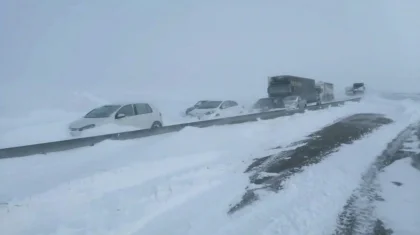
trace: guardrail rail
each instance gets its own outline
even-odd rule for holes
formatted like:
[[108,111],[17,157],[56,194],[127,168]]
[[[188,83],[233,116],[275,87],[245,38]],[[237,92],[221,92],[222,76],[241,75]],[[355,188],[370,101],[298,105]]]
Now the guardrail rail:
[[59,152],[84,147],[93,146],[105,140],[123,140],[141,138],[175,132],[179,131],[188,126],[202,128],[213,126],[228,125],[237,124],[262,120],[267,120],[285,116],[289,116],[298,113],[302,113],[306,110],[316,110],[339,106],[347,102],[359,102],[361,98],[360,97],[347,100],[331,102],[319,105],[309,106],[304,110],[285,110],[271,111],[259,113],[249,114],[231,117],[201,121],[166,126],[156,129],[148,129],[109,134],[71,139],[22,146],[12,147],[0,149],[0,159],[21,157],[39,154],[45,154],[55,152]]

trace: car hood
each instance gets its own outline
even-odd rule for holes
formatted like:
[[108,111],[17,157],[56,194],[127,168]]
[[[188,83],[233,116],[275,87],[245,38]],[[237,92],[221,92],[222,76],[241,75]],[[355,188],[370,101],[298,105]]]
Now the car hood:
[[90,125],[94,124],[95,125],[100,125],[106,122],[107,119],[105,118],[81,118],[77,120],[71,123],[70,122],[69,128],[73,128],[77,129]]

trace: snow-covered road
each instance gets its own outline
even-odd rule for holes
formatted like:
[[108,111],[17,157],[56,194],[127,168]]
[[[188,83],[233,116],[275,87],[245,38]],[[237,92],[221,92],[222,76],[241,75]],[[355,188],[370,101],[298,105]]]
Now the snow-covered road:
[[[410,101],[393,101],[371,98],[359,103],[352,103],[341,107],[309,112],[267,121],[228,126],[212,127],[203,129],[187,128],[177,133],[121,142],[107,141],[91,148],[78,149],[61,153],[2,160],[0,164],[0,230],[4,234],[94,234],[184,234],[323,234],[334,231],[335,220],[353,189],[357,187],[361,174],[395,136],[404,127],[420,118],[419,109]],[[255,158],[272,154],[274,147],[288,145],[321,128],[352,114],[361,112],[385,114],[396,122],[382,128],[351,145],[345,146],[321,163],[310,167],[289,179],[285,190],[277,194],[268,193],[264,199],[252,206],[232,215],[228,215],[229,206],[241,199],[250,175],[242,173]]]

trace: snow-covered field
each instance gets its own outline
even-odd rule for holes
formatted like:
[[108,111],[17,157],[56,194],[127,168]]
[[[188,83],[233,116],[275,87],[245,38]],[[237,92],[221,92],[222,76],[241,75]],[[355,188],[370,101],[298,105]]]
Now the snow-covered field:
[[[121,142],[107,141],[96,146],[59,153],[4,160],[0,161],[0,229],[3,234],[113,234],[184,234],[325,234],[334,230],[336,217],[353,189],[358,185],[361,174],[394,137],[408,124],[420,118],[420,111],[414,102],[408,100],[395,102],[371,97],[361,103],[352,103],[341,107],[309,112],[267,121],[201,129],[188,127],[180,132]],[[278,194],[268,194],[264,200],[231,216],[226,213],[230,204],[237,202],[248,182],[248,175],[242,172],[251,163],[253,158],[270,154],[270,148],[286,145],[301,139],[306,135],[346,116],[360,112],[374,112],[386,114],[396,121],[350,146],[346,146],[321,163],[311,167],[290,179],[285,190]]]

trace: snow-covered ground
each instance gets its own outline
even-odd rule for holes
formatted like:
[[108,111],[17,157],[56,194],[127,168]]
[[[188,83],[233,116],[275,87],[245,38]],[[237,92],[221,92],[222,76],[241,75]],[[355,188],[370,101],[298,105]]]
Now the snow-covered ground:
[[[353,103],[340,107],[316,111],[265,121],[228,126],[212,127],[203,129],[187,128],[177,133],[173,133],[136,140],[122,141],[107,141],[96,146],[59,153],[4,160],[0,161],[0,230],[4,234],[167,234],[175,235],[180,234],[322,234],[333,231],[336,217],[350,194],[359,182],[361,174],[394,137],[408,124],[420,118],[418,105],[409,100],[396,102],[377,98],[369,98],[361,103]],[[254,157],[260,157],[271,153],[270,148],[286,145],[301,139],[306,135],[346,116],[360,112],[376,112],[386,114],[396,121],[350,146],[346,146],[321,163],[311,167],[290,179],[285,190],[278,194],[269,194],[261,201],[230,217],[227,213],[230,204],[238,202],[248,181],[248,175],[243,173]]]
[[47,142],[66,139],[70,138],[69,132],[67,131],[69,123],[83,115],[82,113],[68,112],[60,110],[42,110],[30,113],[29,115],[20,117],[0,117],[0,148]]
[[420,219],[419,215],[420,207],[420,189],[419,185],[420,179],[420,170],[417,169],[411,166],[411,158],[406,158],[397,161],[385,169],[384,172],[379,175],[379,180],[381,187],[381,197],[385,200],[376,203],[378,217],[384,222],[386,229],[392,229],[395,234],[415,235],[420,233]]
[[[379,174],[378,181],[381,190],[379,194],[384,199],[376,202],[376,213],[379,219],[383,221],[386,229],[391,229],[394,233],[392,234],[401,234],[414,235],[420,233],[420,219],[419,215],[420,207],[420,189],[419,185],[420,179],[420,168],[416,168],[412,166],[412,163],[416,161],[410,157],[396,161],[384,169],[384,171]],[[410,142],[403,144],[405,145],[403,150],[411,152],[418,158],[420,151],[420,142],[416,135],[412,137]]]

